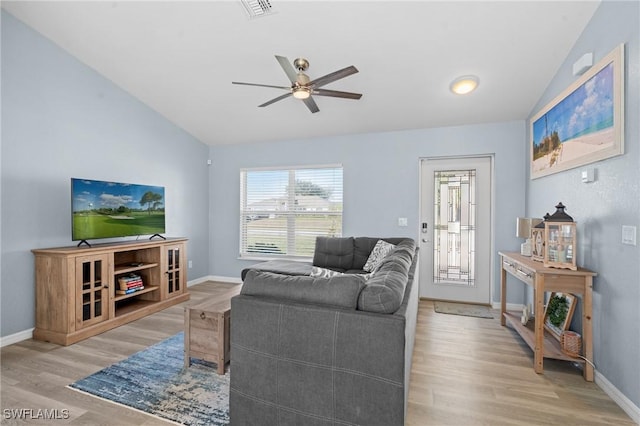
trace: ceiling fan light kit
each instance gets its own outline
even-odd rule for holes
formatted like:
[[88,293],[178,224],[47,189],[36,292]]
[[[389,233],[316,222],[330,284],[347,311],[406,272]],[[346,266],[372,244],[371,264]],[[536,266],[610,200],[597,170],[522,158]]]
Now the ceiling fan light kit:
[[274,88],[287,90],[289,93],[277,97],[258,106],[265,107],[271,104],[291,96],[304,102],[308,109],[313,113],[318,112],[319,110],[311,95],[334,97],[346,99],[360,99],[363,94],[322,89],[321,87],[338,80],[359,72],[353,65],[312,80],[304,73],[309,66],[309,62],[304,58],[297,58],[293,63],[293,67],[286,57],[275,55],[276,59],[280,64],[291,83],[290,87],[261,84],[238,82],[232,82],[232,84]]
[[471,75],[467,75],[456,78],[450,85],[450,90],[455,94],[462,95],[470,93],[476,89],[479,84],[479,80],[477,76]]
[[311,94],[309,89],[305,87],[300,87],[293,89],[293,97],[297,99],[303,100],[308,98],[312,95]]

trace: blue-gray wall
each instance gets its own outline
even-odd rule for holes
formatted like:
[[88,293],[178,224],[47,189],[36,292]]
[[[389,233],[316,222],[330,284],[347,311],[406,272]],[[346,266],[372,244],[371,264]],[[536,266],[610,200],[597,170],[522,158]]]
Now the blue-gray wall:
[[[580,184],[579,168],[532,181],[528,180],[528,130],[525,122],[514,122],[233,146],[222,145],[208,148],[7,14],[2,11],[2,128],[0,205],[2,209],[1,232],[1,336],[5,336],[34,327],[34,293],[32,248],[71,245],[69,178],[73,176],[163,185],[167,187],[168,213],[167,235],[190,237],[189,256],[195,264],[189,272],[190,279],[211,275],[235,277],[251,262],[238,260],[239,220],[239,168],[248,167],[341,163],[344,167],[344,235],[402,235],[418,237],[418,158],[423,157],[494,154],[495,158],[495,205],[494,250],[517,250],[521,241],[514,236],[514,218],[526,213],[535,217],[552,210],[556,202],[562,200],[579,224],[579,262],[597,272],[594,300],[594,344],[596,369],[636,405],[640,406],[640,370],[637,365],[640,352],[640,254],[637,247],[620,245],[622,224],[640,226],[640,193],[639,64],[638,3],[604,1],[564,64],[531,113],[535,113],[572,82],[571,65],[584,53],[593,51],[596,61],[620,43],[626,42],[626,104],[625,155],[589,166],[596,168],[597,182]],[[509,302],[523,303],[525,294],[510,290]],[[498,293],[499,265],[494,263],[494,302]],[[409,227],[397,227],[397,217],[408,217]],[[208,156],[214,161],[212,167],[205,166]]]
[[[527,214],[540,217],[547,211],[553,213],[556,202],[561,201],[567,206],[567,211],[578,223],[578,264],[599,273],[594,282],[594,360],[597,370],[639,408],[640,401],[640,247],[621,244],[622,225],[633,225],[640,229],[640,107],[640,3],[627,1],[623,2],[604,1],[601,5],[532,112],[532,116],[571,84],[577,78],[572,75],[572,66],[584,53],[594,52],[594,64],[620,44],[625,43],[626,68],[625,115],[625,151],[624,155],[527,182]],[[587,168],[595,168],[596,182],[582,184],[580,172]]]
[[[524,214],[525,162],[525,122],[514,122],[357,135],[316,139],[236,145],[211,146],[212,169],[211,174],[211,240],[212,270],[215,275],[239,278],[241,269],[255,262],[239,259],[239,174],[241,168],[341,163],[343,167],[344,191],[343,235],[364,236],[407,236],[418,239],[419,203],[419,158],[424,157],[478,155],[491,154],[495,156],[495,204],[497,223],[494,230],[495,250],[514,250],[519,248],[520,241],[515,237],[515,217]],[[509,294],[510,302],[523,303],[524,290],[516,289]],[[493,283],[494,301],[499,301],[499,273]],[[400,228],[397,224],[398,217],[408,217],[408,226]]]
[[209,270],[208,179],[208,147],[171,123],[119,88],[7,13],[2,11],[2,123],[1,172],[2,220],[1,321],[1,335],[5,336],[33,328],[35,319],[34,259],[30,249],[71,245],[71,217],[70,178],[77,177],[166,186],[167,235],[189,237],[188,256],[193,262],[193,268],[188,271],[189,279],[206,276]]

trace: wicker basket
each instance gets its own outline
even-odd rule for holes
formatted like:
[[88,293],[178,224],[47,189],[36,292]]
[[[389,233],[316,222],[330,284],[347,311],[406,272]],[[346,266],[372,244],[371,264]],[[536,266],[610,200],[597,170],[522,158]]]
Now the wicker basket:
[[569,356],[574,357],[579,357],[581,352],[582,342],[581,335],[573,331],[563,331],[561,335],[561,348],[564,353]]

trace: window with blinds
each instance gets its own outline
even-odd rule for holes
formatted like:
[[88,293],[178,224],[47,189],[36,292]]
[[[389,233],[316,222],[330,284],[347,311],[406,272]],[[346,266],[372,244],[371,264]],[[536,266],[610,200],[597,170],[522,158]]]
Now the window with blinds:
[[241,186],[240,217],[240,257],[313,257],[316,236],[342,236],[343,186],[343,172],[341,164],[330,166],[307,166],[303,168],[277,169],[242,169],[240,177]]

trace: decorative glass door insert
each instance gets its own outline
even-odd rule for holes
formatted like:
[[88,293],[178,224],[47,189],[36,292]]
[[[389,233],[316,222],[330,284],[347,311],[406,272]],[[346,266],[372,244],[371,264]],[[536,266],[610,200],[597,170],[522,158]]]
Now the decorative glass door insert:
[[169,296],[180,293],[182,288],[181,278],[182,272],[181,257],[180,246],[176,247],[171,247],[167,249],[167,269],[166,273],[167,277],[167,284],[166,291]]
[[447,170],[434,172],[435,191],[434,206],[433,282],[440,284],[475,286],[475,273],[474,269],[475,261],[476,205],[476,170]]
[[106,255],[92,255],[76,258],[76,282],[77,284],[76,293],[77,300],[82,301],[77,306],[76,319],[77,329],[82,328],[102,321],[108,318],[108,313],[107,302],[108,296],[107,292],[108,286],[107,282],[108,270],[107,272],[108,258]]

